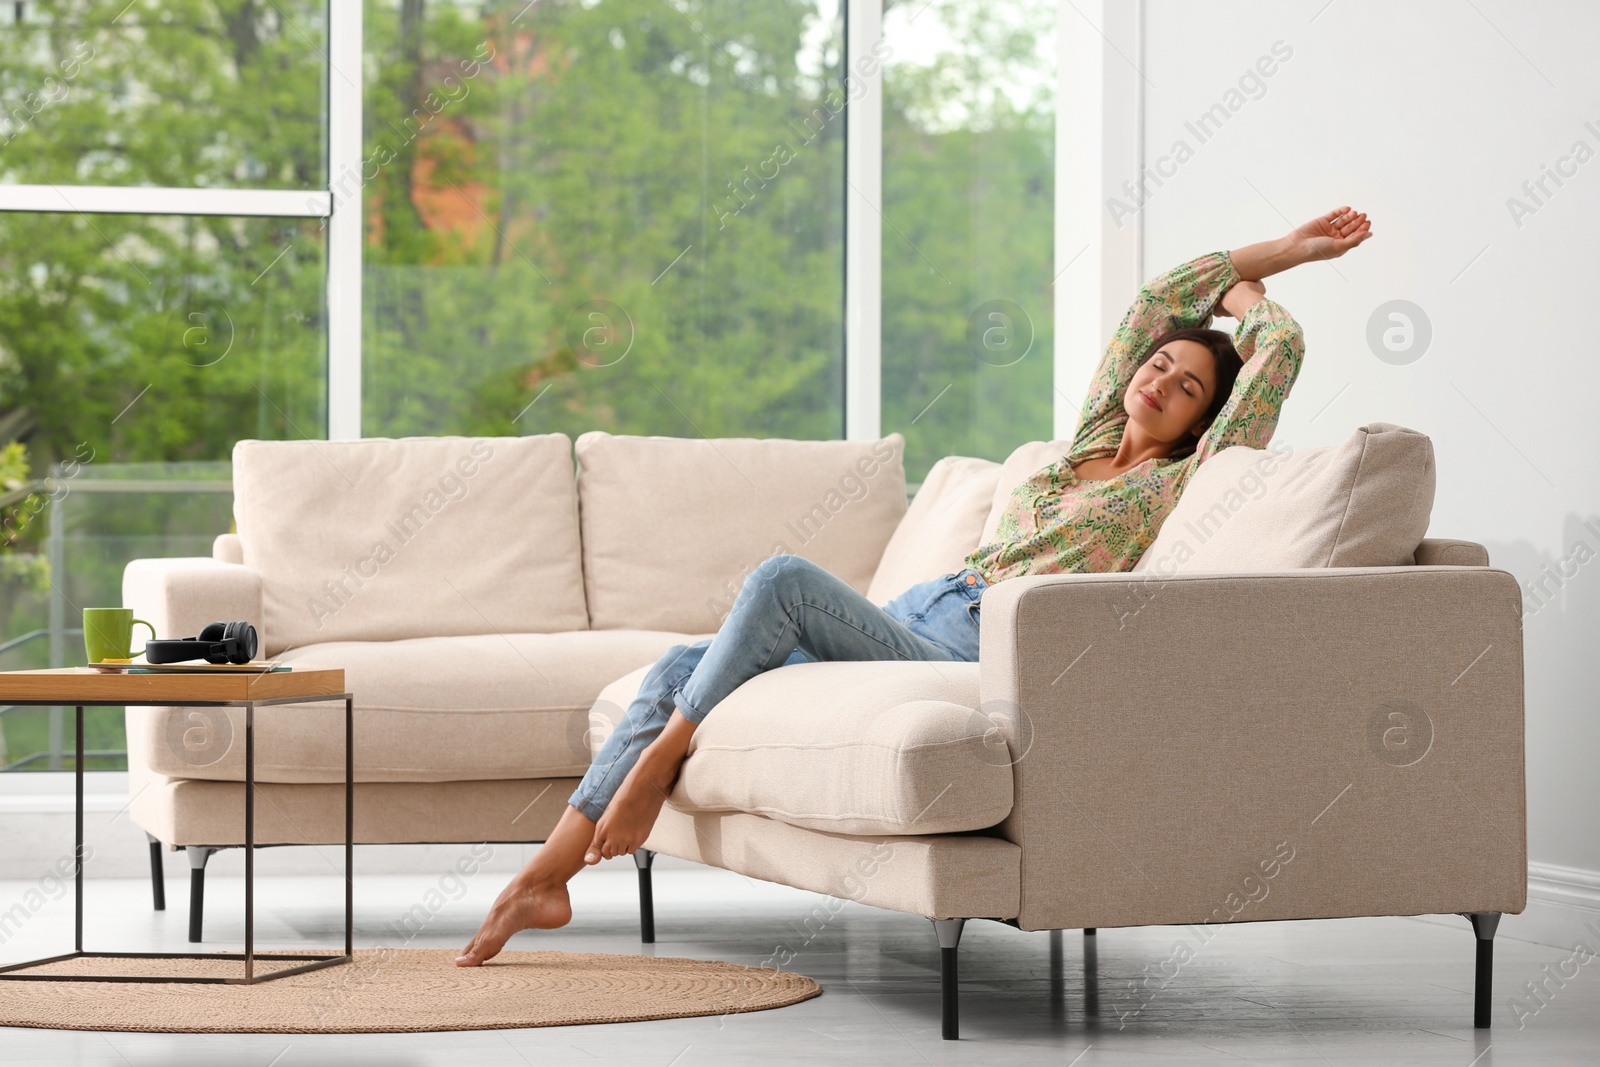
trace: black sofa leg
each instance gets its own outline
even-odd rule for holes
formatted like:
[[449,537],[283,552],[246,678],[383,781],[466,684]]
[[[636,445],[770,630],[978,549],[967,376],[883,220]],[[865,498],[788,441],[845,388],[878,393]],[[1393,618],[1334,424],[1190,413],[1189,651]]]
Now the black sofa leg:
[[1492,989],[1493,941],[1501,916],[1498,912],[1461,913],[1471,923],[1476,940],[1476,957],[1474,999],[1474,1027],[1480,1029],[1491,1028],[1490,1007]]
[[948,1040],[957,1040],[959,1036],[959,992],[957,966],[957,949],[966,918],[932,919],[940,950],[942,1038]]
[[154,910],[165,910],[166,906],[164,888],[164,867],[160,841],[154,836],[147,832],[152,883],[153,903]]
[[1066,996],[1064,938],[1062,929],[1049,929],[1048,934],[1049,962],[1049,1013],[1052,1022],[1062,1024],[1066,1022]]
[[1084,933],[1083,951],[1084,981],[1084,1007],[1086,1027],[1097,1025],[1099,1013],[1098,992],[1098,940],[1095,928],[1085,928]]
[[634,857],[638,871],[641,932],[641,942],[647,944],[655,943],[653,904],[653,892],[651,868],[655,852],[641,847],[635,850]]
[[219,849],[215,847],[190,845],[185,847],[190,862],[191,874],[188,940],[192,943],[200,943],[202,936],[205,867],[211,855]]

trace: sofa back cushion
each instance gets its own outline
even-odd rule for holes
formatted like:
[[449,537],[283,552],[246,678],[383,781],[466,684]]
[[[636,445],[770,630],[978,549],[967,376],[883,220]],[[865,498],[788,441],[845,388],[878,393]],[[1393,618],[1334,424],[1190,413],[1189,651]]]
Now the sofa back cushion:
[[772,554],[794,554],[813,561],[864,594],[887,544],[906,509],[902,435],[896,433],[875,441],[814,441],[740,438],[704,439],[617,435],[591,430],[576,439],[584,579],[591,628],[634,628],[699,633],[717,630],[750,572]]
[[587,628],[570,438],[558,433],[523,437],[419,437],[324,441],[237,441],[233,451],[234,509],[243,563],[262,575],[261,655],[272,656],[292,647],[325,642],[504,632],[547,633]]
[[978,546],[982,529],[991,510],[995,486],[1001,474],[1001,464],[980,458],[948,456],[933,464],[893,534],[874,573],[866,596],[876,604],[884,604],[915,584],[962,569],[965,557]]
[[1297,451],[1274,441],[1266,450],[1233,445],[1205,461],[1193,474],[1154,542],[1132,569],[1164,575],[1200,571],[1263,571],[1306,568],[1410,565],[1428,527],[1437,482],[1431,439],[1417,431],[1385,421],[1359,427],[1341,444]]

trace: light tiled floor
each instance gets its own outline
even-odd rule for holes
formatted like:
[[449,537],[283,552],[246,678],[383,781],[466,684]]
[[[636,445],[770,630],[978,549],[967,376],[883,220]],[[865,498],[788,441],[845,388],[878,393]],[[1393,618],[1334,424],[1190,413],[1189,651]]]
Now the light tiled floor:
[[[1526,982],[1559,972],[1571,952],[1501,937],[1497,944],[1493,1030],[1471,1029],[1472,940],[1465,921],[1454,917],[1245,924],[1223,929],[1161,989],[1136,995],[1134,983],[1168,957],[1176,931],[1158,928],[1101,931],[1089,961],[1084,937],[1074,930],[1063,935],[1060,972],[1053,974],[1049,936],[989,922],[969,922],[962,944],[962,1041],[940,1040],[936,942],[926,919],[849,904],[830,912],[821,897],[663,858],[656,873],[658,943],[640,947],[632,861],[612,861],[574,880],[575,920],[562,931],[520,934],[508,947],[671,955],[759,964],[781,943],[798,951],[791,967],[820,981],[824,995],[793,1007],[732,1016],[615,1025],[396,1035],[173,1035],[0,1028],[0,1063],[259,1067],[583,1064],[608,1061],[638,1065],[845,1063],[1100,1064],[1261,1062],[1319,1064],[1574,1064],[1600,1062],[1600,960],[1580,966],[1535,1014],[1517,1019],[1510,1004]],[[167,912],[153,912],[146,881],[90,880],[85,945],[94,950],[186,950],[187,869],[171,863]],[[342,935],[342,894],[336,878],[274,877],[263,860],[258,885],[258,947],[338,946]],[[362,876],[357,849],[357,945],[398,944],[390,925],[440,883],[437,874]],[[455,948],[464,945],[508,876],[484,873],[435,915],[411,945]],[[0,948],[6,963],[70,949],[73,899],[68,894],[36,914]],[[220,859],[209,882],[206,951],[240,949],[243,884]],[[0,905],[21,900],[30,884],[0,881]]]

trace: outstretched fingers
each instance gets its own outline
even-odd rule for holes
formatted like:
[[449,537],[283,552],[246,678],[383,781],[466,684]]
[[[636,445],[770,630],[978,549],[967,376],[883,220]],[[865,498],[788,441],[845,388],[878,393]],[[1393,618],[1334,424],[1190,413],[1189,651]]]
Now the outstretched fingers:
[[1371,237],[1371,226],[1367,217],[1364,213],[1355,216],[1349,221],[1341,226],[1336,239],[1341,250],[1347,250],[1355,247]]

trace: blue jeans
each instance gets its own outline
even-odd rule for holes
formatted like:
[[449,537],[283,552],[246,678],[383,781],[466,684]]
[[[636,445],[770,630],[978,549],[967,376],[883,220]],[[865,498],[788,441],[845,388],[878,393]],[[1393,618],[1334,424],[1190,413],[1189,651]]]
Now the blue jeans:
[[910,660],[978,660],[980,599],[987,582],[971,568],[914,585],[881,608],[821,567],[796,555],[770,556],[748,576],[716,637],[669,648],[648,672],[638,694],[599,751],[568,803],[597,821],[645,747],[659,735],[676,708],[697,726],[714,707],[750,677],[782,666],[811,661]]

